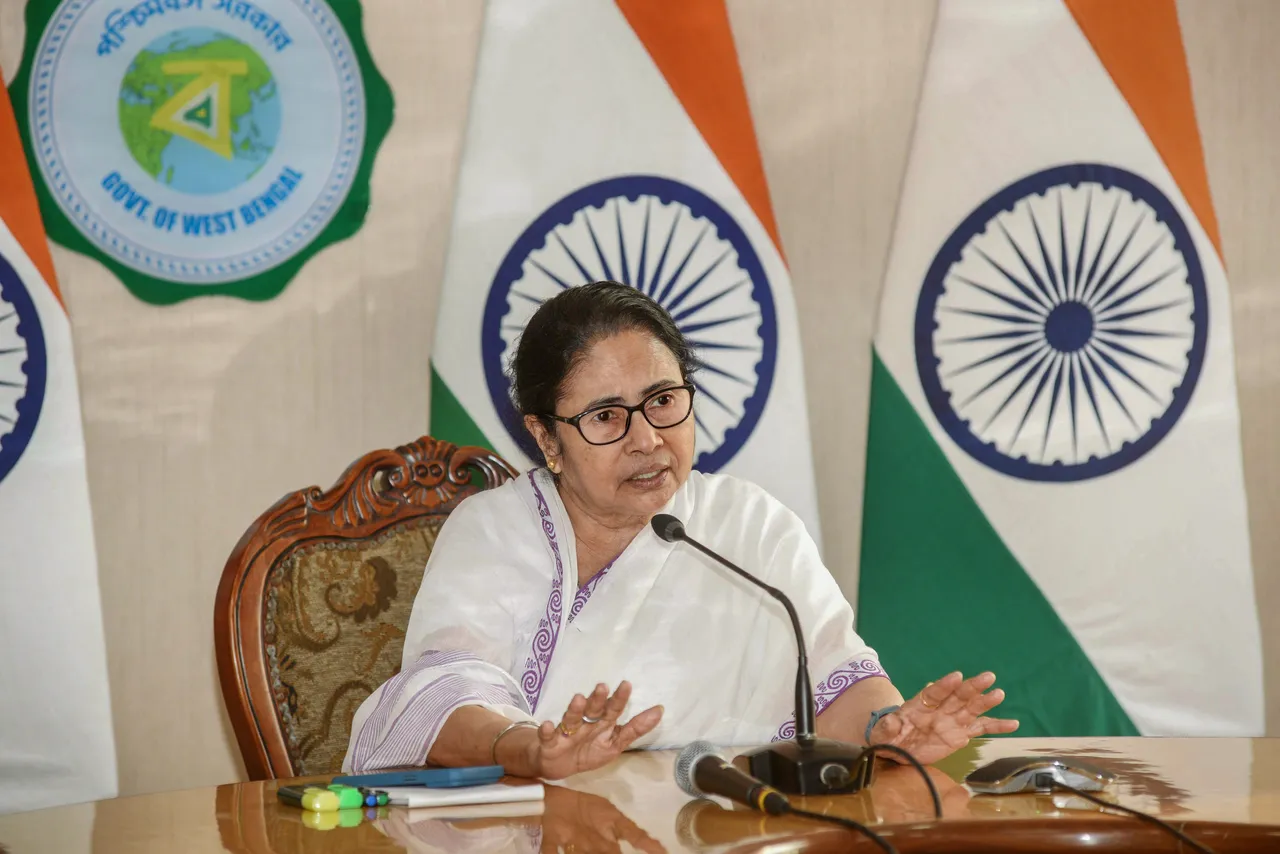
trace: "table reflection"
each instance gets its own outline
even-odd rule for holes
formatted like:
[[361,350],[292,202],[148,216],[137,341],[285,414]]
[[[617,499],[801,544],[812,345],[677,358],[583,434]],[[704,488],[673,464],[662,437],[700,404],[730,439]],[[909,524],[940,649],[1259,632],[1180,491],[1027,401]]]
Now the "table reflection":
[[[856,794],[833,797],[792,797],[793,804],[810,812],[850,819],[872,827],[891,825],[925,827],[935,820],[932,799],[918,769],[895,765],[878,768],[874,783]],[[740,807],[726,808],[711,800],[694,800],[682,807],[675,820],[675,832],[682,845],[692,848],[724,846],[749,840],[791,837],[811,830],[836,828],[813,819],[793,816],[772,817]],[[1041,819],[1100,815],[1100,809],[1086,799],[1064,794],[1026,794],[978,797],[938,768],[925,769],[938,791],[945,820],[1004,819]]]
[[[258,782],[218,788],[217,829],[224,850],[252,854],[343,851],[432,852],[436,851],[613,852],[628,850],[659,852],[791,842],[816,834],[828,844],[845,845],[840,827],[798,817],[771,817],[716,801],[691,801],[672,783],[673,752],[632,754],[610,768],[545,785],[543,802],[410,810],[395,808],[324,817],[280,805],[275,798],[276,782]],[[1062,838],[1101,833],[1163,846],[1159,828],[1106,813],[1085,799],[1063,794],[975,796],[961,783],[966,772],[1003,754],[1030,755],[1041,752],[1084,758],[1122,774],[1122,781],[1105,797],[1184,820],[1208,821],[1200,830],[1211,835],[1228,833],[1214,824],[1250,805],[1233,792],[1238,762],[1219,770],[1207,760],[1224,751],[1220,745],[1120,739],[978,744],[948,766],[925,769],[939,793],[947,834],[982,841],[995,832]],[[886,762],[879,765],[873,785],[853,796],[793,798],[802,809],[882,828],[903,846],[914,833],[925,851],[937,838],[930,794],[917,769]],[[100,806],[98,824],[128,824],[158,838],[160,828],[154,824],[124,821],[151,801],[124,799]],[[1198,773],[1203,791],[1191,797],[1185,781]],[[166,795],[174,803],[195,793]],[[1252,803],[1269,805],[1270,792]],[[1275,833],[1275,828],[1252,828],[1259,834]]]
[[358,850],[364,852],[402,852],[404,847],[375,829],[376,822],[390,817],[394,811],[387,808],[345,810],[326,814],[316,813],[280,804],[276,796],[278,786],[297,782],[296,781],[260,781],[220,786],[215,791],[215,814],[219,840],[223,849],[234,854],[283,854],[295,852],[337,852]]
[[[413,852],[462,851],[580,852],[586,854],[597,852],[621,852],[623,843],[648,854],[666,854],[666,849],[605,797],[546,783],[543,803],[490,805],[490,815],[479,815],[458,810],[394,810],[388,818],[374,823],[378,829]],[[539,808],[536,815],[517,815],[520,807]]]
[[544,784],[544,801],[419,809],[393,808],[343,810],[335,813],[317,813],[277,805],[274,782],[220,787],[216,798],[219,831],[223,848],[237,854],[280,854],[298,851],[407,851],[416,853],[461,851],[572,852],[583,854],[622,852],[624,846],[651,854],[667,854],[667,849],[605,797],[552,784]]

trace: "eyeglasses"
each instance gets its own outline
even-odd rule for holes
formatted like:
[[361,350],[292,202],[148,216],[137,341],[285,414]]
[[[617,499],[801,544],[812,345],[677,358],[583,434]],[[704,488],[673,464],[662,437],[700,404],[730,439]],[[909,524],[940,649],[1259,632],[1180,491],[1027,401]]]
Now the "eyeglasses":
[[659,389],[647,396],[636,406],[617,404],[594,407],[568,418],[552,414],[545,416],[557,421],[574,426],[586,442],[593,445],[607,445],[621,440],[628,433],[632,416],[636,412],[641,412],[650,425],[657,429],[671,428],[685,421],[691,413],[695,387],[691,384]]

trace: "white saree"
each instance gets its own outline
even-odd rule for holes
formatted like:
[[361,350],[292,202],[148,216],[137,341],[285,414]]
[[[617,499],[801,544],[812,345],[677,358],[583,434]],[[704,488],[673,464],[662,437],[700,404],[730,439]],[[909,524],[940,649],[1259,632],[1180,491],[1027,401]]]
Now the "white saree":
[[[662,723],[632,746],[639,748],[674,748],[699,738],[724,746],[759,744],[794,735],[795,641],[785,610],[774,599],[686,545],[664,543],[647,526],[610,565],[579,589],[573,530],[550,473],[538,468],[501,487],[469,497],[449,516],[432,551],[407,629],[401,672],[376,690],[357,711],[343,768],[349,772],[422,764],[447,717],[458,707],[479,704],[514,720],[559,720],[575,693],[588,693],[600,681],[614,688],[625,678],[634,685],[625,718],[653,705],[665,706]],[[853,631],[853,614],[799,518],[756,485],[730,476],[692,473],[664,510],[684,521],[688,534],[792,597],[806,637],[819,714],[848,687],[865,678],[885,676],[876,655]]]

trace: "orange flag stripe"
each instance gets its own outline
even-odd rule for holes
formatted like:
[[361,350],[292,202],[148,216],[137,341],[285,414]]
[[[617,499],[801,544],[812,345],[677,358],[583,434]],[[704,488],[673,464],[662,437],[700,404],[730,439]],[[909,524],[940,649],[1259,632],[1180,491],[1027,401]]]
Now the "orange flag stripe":
[[678,100],[767,231],[781,256],[782,247],[773,211],[733,37],[724,0],[617,0],[617,5],[663,75]]
[[56,279],[52,260],[32,181],[8,91],[0,84],[0,216],[44,279],[59,302],[65,308]]
[[1221,241],[1209,186],[1203,149],[1195,114],[1190,77],[1174,0],[1063,0],[1108,73],[1132,109],[1222,259]]

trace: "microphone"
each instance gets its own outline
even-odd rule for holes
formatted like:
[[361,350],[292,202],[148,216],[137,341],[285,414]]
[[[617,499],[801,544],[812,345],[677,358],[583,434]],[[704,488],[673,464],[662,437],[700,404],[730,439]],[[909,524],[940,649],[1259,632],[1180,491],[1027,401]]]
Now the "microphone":
[[651,526],[656,535],[665,542],[684,542],[766,592],[782,604],[788,615],[796,638],[798,657],[795,693],[796,736],[794,742],[778,742],[748,754],[750,770],[759,779],[789,794],[831,794],[857,791],[870,783],[874,765],[871,754],[854,745],[835,741],[817,739],[815,735],[815,701],[809,673],[807,652],[798,615],[789,597],[779,589],[765,583],[688,535],[681,520],[670,514],[658,514],[651,519]]
[[714,746],[705,741],[695,741],[683,748],[677,756],[674,773],[677,784],[686,794],[696,798],[715,796],[724,797],[734,802],[771,815],[782,815],[792,810],[786,797],[770,786],[738,769],[718,754]]
[[[715,752],[715,748],[707,741],[694,741],[681,750],[675,764],[675,779],[680,788],[687,794],[696,798],[717,795],[766,814],[776,816],[789,814],[839,825],[865,835],[888,854],[899,854],[892,843],[861,822],[851,818],[814,812],[793,806],[786,797],[760,780],[742,772]],[[698,808],[704,805],[718,811],[719,807],[706,801],[694,801],[684,807],[677,816],[677,835],[684,844],[699,843],[693,847],[701,847],[703,837],[699,831]],[[728,828],[740,839],[743,830],[750,829],[734,821],[737,826]],[[762,817],[754,835],[764,835],[766,819]],[[729,818],[737,818],[740,814],[734,813]]]
[[798,616],[791,601],[782,591],[761,581],[702,544],[689,537],[682,522],[671,514],[660,514],[653,517],[651,524],[656,534],[666,542],[685,542],[704,554],[720,563],[754,585],[764,590],[783,605],[790,619],[796,637],[798,652],[798,667],[796,679],[795,704],[796,738],[810,740],[814,739],[814,698],[808,668],[807,652]]

